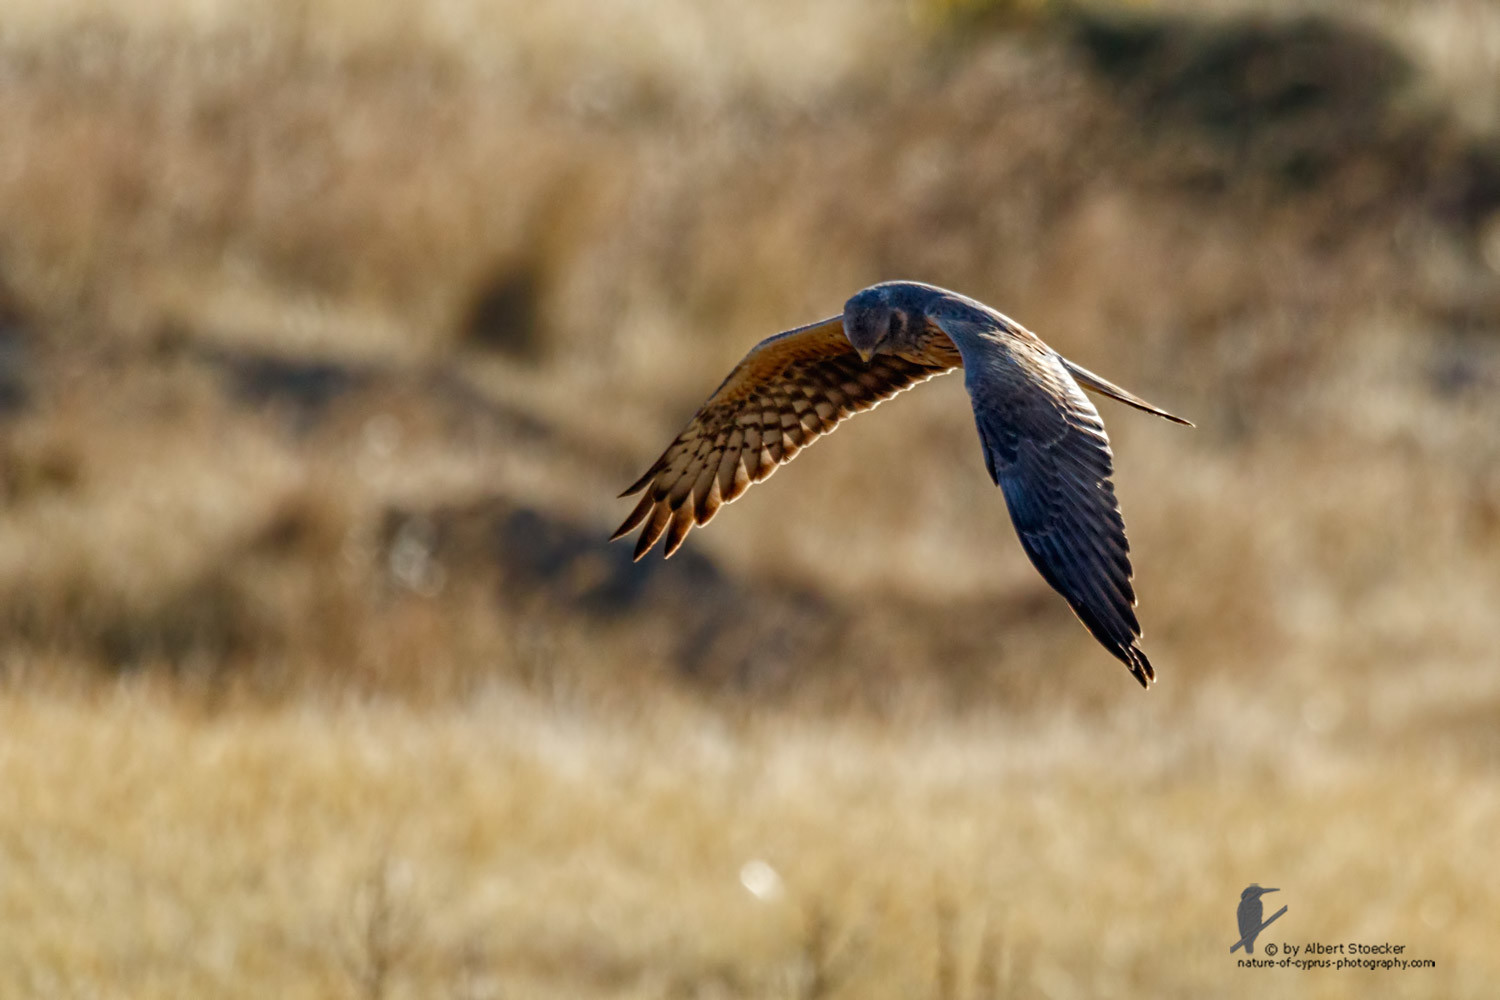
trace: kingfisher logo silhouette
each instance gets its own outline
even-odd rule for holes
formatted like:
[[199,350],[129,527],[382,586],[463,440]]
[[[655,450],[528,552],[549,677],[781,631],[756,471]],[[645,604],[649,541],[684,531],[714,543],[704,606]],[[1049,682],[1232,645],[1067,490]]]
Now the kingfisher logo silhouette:
[[1240,939],[1229,948],[1231,953],[1243,947],[1247,954],[1253,954],[1255,941],[1258,935],[1273,922],[1287,912],[1287,906],[1283,905],[1278,911],[1269,918],[1262,920],[1264,910],[1261,897],[1267,893],[1280,891],[1275,888],[1263,888],[1256,884],[1252,884],[1243,890],[1236,914]]

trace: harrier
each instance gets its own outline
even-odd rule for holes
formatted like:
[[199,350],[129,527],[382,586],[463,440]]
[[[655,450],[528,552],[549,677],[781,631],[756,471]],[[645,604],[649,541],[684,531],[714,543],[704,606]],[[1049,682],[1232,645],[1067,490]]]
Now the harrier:
[[1101,418],[1079,385],[1179,424],[1192,425],[1067,360],[1018,323],[977,301],[931,285],[901,281],[872,285],[849,298],[842,315],[772,336],[755,346],[733,370],[656,462],[620,496],[646,492],[611,540],[645,524],[634,550],[638,560],[665,534],[665,555],[674,553],[694,525],[705,525],[715,513],[844,419],[932,377],[963,367],[988,472],[1002,491],[1024,549],[1045,580],[1063,596],[1093,636],[1146,687],[1155,671],[1141,648],[1127,538],[1112,482],[1112,454]]

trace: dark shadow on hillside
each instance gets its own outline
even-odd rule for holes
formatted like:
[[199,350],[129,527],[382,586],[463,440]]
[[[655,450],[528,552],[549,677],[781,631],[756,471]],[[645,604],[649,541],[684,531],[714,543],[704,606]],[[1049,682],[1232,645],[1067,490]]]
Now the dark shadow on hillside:
[[[1083,705],[1091,696],[1079,693],[1080,674],[1107,681],[1114,661],[1081,643],[1076,621],[1040,581],[1011,595],[977,595],[974,600],[933,603],[885,594],[852,604],[797,583],[738,577],[689,546],[670,558],[632,562],[629,545],[609,545],[603,532],[559,516],[497,497],[470,504],[388,512],[380,537],[393,574],[420,573],[423,559],[440,567],[449,587],[490,587],[506,619],[617,636],[631,636],[680,679],[705,693],[775,700],[787,698],[894,711],[913,683],[939,695],[956,713],[988,703],[1023,704],[1067,690],[1072,704]],[[1048,655],[1070,646],[1090,653],[1077,658]],[[1129,679],[1121,672],[1121,686],[1097,688],[1118,695]]]
[[1152,143],[1186,141],[1196,145],[1192,180],[1207,191],[1223,191],[1239,178],[1263,177],[1289,193],[1314,189],[1336,181],[1341,170],[1358,164],[1367,168],[1361,183],[1375,186],[1381,199],[1414,198],[1448,223],[1468,226],[1500,206],[1500,149],[1494,141],[1468,135],[1441,111],[1419,108],[1409,99],[1416,74],[1409,63],[1390,43],[1357,25],[1319,17],[1212,19],[1178,16],[1126,15],[1079,9],[1066,18],[1072,42],[1134,113]]
[[369,373],[336,363],[281,358],[263,355],[241,355],[231,360],[221,356],[228,378],[231,393],[242,402],[253,407],[281,407],[292,413],[298,426],[305,427],[315,422],[335,400],[369,383]]
[[1333,165],[1389,137],[1393,101],[1413,74],[1403,57],[1382,40],[1354,26],[1316,18],[1283,21],[1257,18],[1220,23],[1177,17],[1155,18],[1079,13],[1074,28],[1074,39],[1096,70],[1121,89],[1147,127],[1187,129],[1235,156],[1243,170],[1272,172],[1291,187],[1308,186],[1319,182]]
[[9,288],[0,274],[0,420],[24,411],[29,400],[28,371],[30,361],[30,325],[20,301]]
[[549,338],[542,319],[543,282],[539,265],[529,262],[498,267],[479,284],[469,305],[461,329],[462,342],[480,349],[494,352],[515,360],[533,362],[544,357]]
[[632,563],[629,546],[608,544],[605,535],[572,522],[498,497],[472,504],[421,511],[390,510],[381,534],[389,562],[399,570],[414,539],[425,539],[430,557],[452,574],[485,577],[494,574],[496,599],[518,613],[563,621],[578,618],[596,623],[662,625],[671,637],[669,657],[679,674],[716,687],[761,690],[778,687],[792,668],[827,652],[848,623],[848,613],[816,593],[804,588],[761,586],[733,579],[706,556],[685,548],[670,560],[650,559]]
[[[357,363],[331,358],[289,356],[276,353],[211,346],[192,347],[193,358],[221,373],[225,395],[244,407],[283,415],[288,429],[299,435],[315,431],[331,414],[335,407],[362,394],[392,394],[407,390],[441,406],[449,417],[477,417],[491,427],[504,432],[510,440],[525,443],[555,442],[561,437],[555,429],[520,408],[492,398],[473,385],[455,365],[448,364],[411,369],[372,363]],[[568,442],[584,448],[586,442]]]
[[1388,43],[1353,25],[1313,17],[1286,21],[1251,19],[1219,24],[1179,18],[1128,18],[1081,13],[1076,22],[1076,40],[1101,73],[1133,88],[1153,117],[1193,126],[1224,141],[1239,142],[1275,129],[1334,147],[1378,130],[1400,88],[1412,78],[1411,66]]

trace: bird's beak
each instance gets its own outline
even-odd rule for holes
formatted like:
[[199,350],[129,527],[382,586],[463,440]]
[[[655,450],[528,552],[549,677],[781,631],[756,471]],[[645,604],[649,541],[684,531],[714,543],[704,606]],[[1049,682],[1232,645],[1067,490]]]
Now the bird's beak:
[[861,349],[856,349],[863,362],[868,364],[873,356],[874,352]]
[[1263,888],[1261,891],[1262,894],[1266,893],[1279,891],[1279,888]]

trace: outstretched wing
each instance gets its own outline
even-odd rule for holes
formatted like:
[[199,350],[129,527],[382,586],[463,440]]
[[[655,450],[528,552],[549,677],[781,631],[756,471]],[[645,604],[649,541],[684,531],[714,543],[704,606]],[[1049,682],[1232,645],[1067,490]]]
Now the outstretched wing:
[[960,365],[959,353],[945,339],[933,345],[928,356],[913,359],[883,353],[865,364],[846,339],[839,316],[762,340],[743,358],[656,462],[620,496],[646,491],[636,507],[612,536],[613,540],[644,524],[635,549],[635,559],[641,558],[665,532],[665,555],[674,553],[694,525],[705,525],[723,504],[731,502],[851,414],[871,408],[900,391]]
[[1140,645],[1128,541],[1112,481],[1112,454],[1101,418],[1058,356],[1027,331],[1014,329],[978,312],[971,319],[946,315],[933,320],[957,343],[965,358],[966,378],[988,470],[1003,492],[1022,545],[1037,570],[1066,600],[1094,637],[1128,667],[1144,688],[1154,679],[1154,671]]

